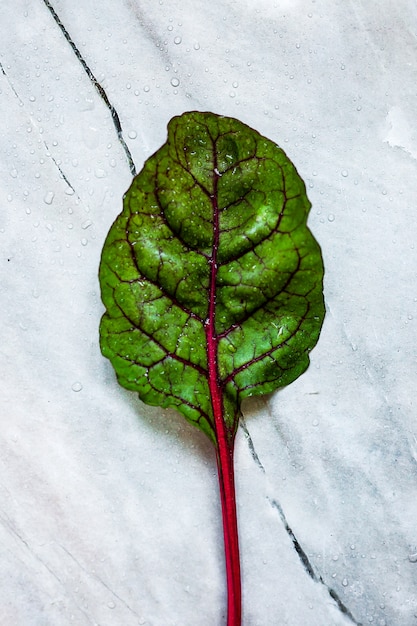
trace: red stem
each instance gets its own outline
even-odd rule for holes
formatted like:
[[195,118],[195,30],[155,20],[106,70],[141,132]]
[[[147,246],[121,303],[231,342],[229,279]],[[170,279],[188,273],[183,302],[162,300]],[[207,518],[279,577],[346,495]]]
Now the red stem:
[[209,259],[210,267],[209,306],[208,316],[205,327],[209,376],[209,384],[213,413],[216,438],[216,453],[222,512],[227,586],[227,626],[241,626],[241,584],[239,550],[237,518],[233,460],[235,428],[228,428],[225,421],[223,397],[223,390],[220,380],[218,365],[218,343],[219,339],[215,329],[216,287],[218,265],[217,258],[219,243],[219,212],[217,202],[217,184],[219,175],[216,166],[214,172],[214,187],[212,196],[214,237],[211,258]]
[[218,437],[217,462],[222,512],[224,538],[225,558],[228,598],[227,603],[227,626],[241,626],[241,584],[239,550],[236,504],[234,478],[233,457],[234,443],[228,444],[227,440]]
[[217,347],[215,339],[207,337],[209,372],[209,382],[214,418],[217,444],[216,451],[223,524],[228,603],[227,616],[227,626],[241,626],[241,586],[239,548],[233,459],[234,453],[234,433],[230,434],[225,423],[224,415],[222,391],[218,381],[217,370]]

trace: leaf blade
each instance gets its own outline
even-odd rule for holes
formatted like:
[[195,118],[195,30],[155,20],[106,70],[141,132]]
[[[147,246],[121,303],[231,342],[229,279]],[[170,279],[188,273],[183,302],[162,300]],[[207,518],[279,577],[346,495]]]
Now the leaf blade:
[[106,309],[100,328],[102,352],[113,362],[120,384],[137,392],[146,403],[175,407],[216,442],[213,414],[213,383],[222,395],[226,426],[234,437],[242,399],[250,395],[270,392],[293,381],[308,367],[309,353],[317,341],[324,315],[322,288],[323,268],[320,248],[306,225],[310,206],[303,182],[292,164],[278,146],[237,120],[208,113],[190,112],[170,121],[166,144],[149,159],[125,196],[123,212],[115,221],[104,246],[100,268],[102,296]]

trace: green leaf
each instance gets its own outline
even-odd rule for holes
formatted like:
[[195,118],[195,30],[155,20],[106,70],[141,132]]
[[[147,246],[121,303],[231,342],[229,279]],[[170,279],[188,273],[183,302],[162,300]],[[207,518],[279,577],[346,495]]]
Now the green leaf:
[[306,224],[310,206],[302,179],[281,148],[238,120],[209,113],[190,112],[169,121],[167,142],[147,161],[125,196],[123,210],[111,228],[104,246],[100,268],[102,298],[106,309],[100,328],[102,354],[111,360],[121,385],[136,392],[148,404],[175,408],[217,443],[215,418],[216,404],[220,407],[228,437],[234,439],[242,400],[249,395],[269,393],[292,382],[309,366],[309,353],[317,342],[324,315],[322,287],[323,267],[320,249]]

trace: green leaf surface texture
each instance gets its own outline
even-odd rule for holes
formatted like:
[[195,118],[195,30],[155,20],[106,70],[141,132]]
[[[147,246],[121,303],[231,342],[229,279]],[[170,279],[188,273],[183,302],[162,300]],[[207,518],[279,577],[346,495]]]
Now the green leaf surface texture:
[[310,351],[317,342],[324,316],[322,285],[323,265],[320,248],[306,225],[310,205],[303,182],[292,163],[280,147],[240,121],[211,113],[190,112],[174,118],[169,122],[167,142],[147,161],[124,197],[123,210],[112,225],[103,249],[100,270],[102,298],[106,309],[100,325],[101,352],[111,360],[121,386],[136,391],[147,404],[175,408],[216,442],[213,397],[217,389],[227,431],[235,434],[242,400],[247,396],[269,393],[292,382],[308,367]]

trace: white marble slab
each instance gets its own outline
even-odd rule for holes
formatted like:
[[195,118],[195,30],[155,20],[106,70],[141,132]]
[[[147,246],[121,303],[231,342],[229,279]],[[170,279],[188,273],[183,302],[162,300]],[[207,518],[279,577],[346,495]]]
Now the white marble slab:
[[[16,1],[0,8],[0,107],[1,377],[0,446],[0,624],[6,626],[136,626],[222,626],[225,606],[222,534],[214,460],[210,443],[174,412],[147,407],[117,385],[110,364],[102,358],[98,345],[98,323],[103,310],[96,276],[102,244],[132,177],[128,150],[137,169],[165,140],[167,123],[172,116],[194,108],[235,116],[282,145],[306,181],[313,207],[309,224],[321,244],[325,258],[327,318],[308,373],[287,389],[245,405],[245,427],[238,434],[236,460],[244,592],[244,626],[326,626],[356,624],[411,626],[417,623],[417,425],[415,411],[417,288],[416,212],[417,192],[416,36],[417,11],[414,1],[351,2],[284,0],[213,0],[208,3],[186,0]],[[106,93],[104,100],[92,81],[92,74]],[[112,110],[117,113],[123,135],[118,134]]]

